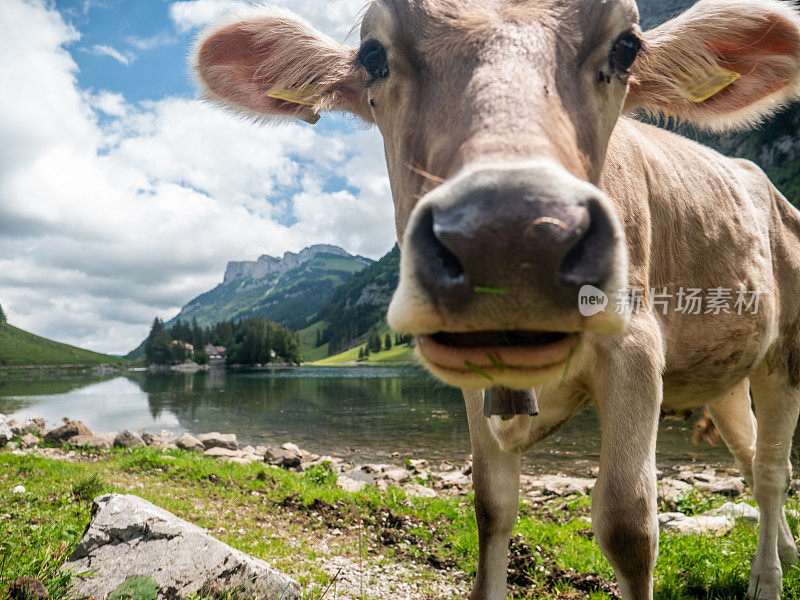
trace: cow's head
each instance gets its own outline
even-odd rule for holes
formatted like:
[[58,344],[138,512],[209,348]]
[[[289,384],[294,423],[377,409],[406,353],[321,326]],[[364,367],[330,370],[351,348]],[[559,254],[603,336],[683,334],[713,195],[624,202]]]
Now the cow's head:
[[205,33],[196,50],[196,68],[207,96],[249,116],[314,118],[322,110],[345,110],[377,125],[383,135],[395,206],[397,234],[402,246],[401,280],[388,315],[394,329],[416,335],[423,362],[440,379],[461,387],[505,386],[523,388],[558,376],[585,335],[623,332],[627,318],[610,309],[588,318],[579,311],[579,290],[590,285],[612,295],[627,285],[627,257],[622,225],[612,203],[599,188],[609,139],[621,113],[637,108],[674,116],[701,126],[720,129],[756,121],[795,95],[800,71],[800,31],[795,10],[779,0],[702,0],[685,14],[646,34],[640,32],[635,0],[373,0],[362,22],[360,49],[341,45],[286,11],[262,8],[233,18]]

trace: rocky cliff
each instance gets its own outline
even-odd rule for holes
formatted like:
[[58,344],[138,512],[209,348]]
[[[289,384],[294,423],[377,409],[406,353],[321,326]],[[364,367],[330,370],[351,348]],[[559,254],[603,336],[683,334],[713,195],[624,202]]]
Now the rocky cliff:
[[223,283],[228,283],[235,280],[248,278],[253,279],[262,279],[270,275],[282,274],[297,268],[306,263],[320,254],[327,254],[347,258],[352,258],[366,266],[373,262],[368,259],[358,256],[352,257],[348,252],[336,246],[320,244],[312,246],[303,250],[298,253],[286,252],[282,258],[277,258],[265,255],[260,257],[257,261],[229,262],[226,269]]

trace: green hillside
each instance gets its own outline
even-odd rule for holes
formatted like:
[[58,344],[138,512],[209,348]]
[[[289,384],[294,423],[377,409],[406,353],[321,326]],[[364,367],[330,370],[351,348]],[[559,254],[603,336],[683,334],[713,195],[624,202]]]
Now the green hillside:
[[186,321],[196,319],[201,327],[207,327],[222,321],[254,317],[265,318],[296,330],[306,327],[309,319],[321,309],[330,298],[336,288],[365,267],[363,260],[352,257],[344,257],[323,253],[315,256],[301,266],[283,273],[276,273],[262,278],[240,277],[224,283],[191,301],[172,322],[166,323],[169,328],[177,318]]
[[95,366],[104,365],[125,365],[126,361],[120,358],[93,352],[46,339],[17,328],[6,323],[0,322],[0,367],[33,366],[52,366],[75,365]]
[[401,363],[415,363],[414,353],[414,349],[407,345],[395,346],[388,350],[372,354],[366,359],[359,360],[359,347],[352,348],[339,354],[319,360],[311,364],[317,366],[332,366],[346,364],[378,364]]
[[335,290],[328,303],[322,308],[314,319],[314,323],[325,323],[319,338],[320,345],[327,345],[328,353],[332,354],[341,352],[361,342],[369,332],[387,330],[385,322],[386,314],[391,298],[398,284],[400,249],[396,246],[376,263],[366,268]]

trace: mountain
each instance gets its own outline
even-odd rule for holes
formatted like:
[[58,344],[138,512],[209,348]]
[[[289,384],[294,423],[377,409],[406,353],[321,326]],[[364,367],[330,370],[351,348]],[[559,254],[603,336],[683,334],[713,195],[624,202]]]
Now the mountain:
[[111,365],[121,366],[126,362],[121,358],[102,354],[64,344],[40,337],[13,326],[0,319],[0,367],[37,366],[52,366],[75,365],[88,366]]
[[[327,344],[327,354],[335,354],[350,347],[371,331],[389,329],[385,322],[386,312],[393,293],[398,284],[400,249],[395,245],[393,249],[377,262],[366,268],[335,290],[329,301],[319,312],[308,330],[320,332],[314,344],[317,348]],[[308,337],[301,332],[301,338],[309,345]]]
[[[323,308],[338,287],[374,261],[361,256],[355,256],[336,246],[328,245],[314,245],[298,253],[286,252],[282,258],[263,256],[256,261],[228,263],[222,284],[188,302],[176,317],[165,324],[168,329],[179,319],[189,323],[195,318],[201,327],[209,327],[223,321],[256,317],[268,319],[297,331],[308,326],[309,320]],[[144,353],[143,343],[126,357],[136,358]]]
[[223,282],[212,290],[194,299],[185,306],[176,318],[166,324],[168,328],[178,319],[190,321],[196,318],[200,326],[207,327],[221,321],[255,317],[265,318],[296,330],[307,326],[309,318],[316,314],[331,297],[336,288],[373,262],[369,259],[352,255],[339,247],[327,245],[316,245],[305,249],[297,254],[288,252],[280,259],[265,255],[253,262],[232,262],[228,264]]

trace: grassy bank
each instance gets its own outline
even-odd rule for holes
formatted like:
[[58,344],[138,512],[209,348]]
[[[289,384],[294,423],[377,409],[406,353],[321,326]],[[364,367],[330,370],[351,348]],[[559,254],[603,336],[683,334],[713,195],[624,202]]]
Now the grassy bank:
[[323,359],[317,361],[309,364],[321,366],[331,366],[356,363],[361,364],[380,364],[403,363],[411,363],[415,362],[413,348],[406,345],[399,346],[395,346],[388,350],[370,354],[369,358],[359,360],[359,349],[364,347],[363,346],[350,349],[339,354]]
[[[6,323],[0,323],[0,376],[6,371],[19,374],[26,371],[18,367],[45,366],[49,367],[80,366],[96,366],[103,365],[122,366],[127,365],[127,361],[123,359],[82,349],[43,338],[20,329]],[[29,369],[35,373],[36,369]]]
[[[32,455],[19,456],[0,449],[0,600],[8,600],[8,584],[19,575],[42,578],[54,599],[65,598],[68,579],[57,570],[81,536],[90,519],[91,498],[103,492],[134,493],[206,529],[230,545],[264,559],[293,576],[306,588],[304,599],[339,598],[387,599],[398,586],[413,586],[415,598],[450,598],[468,589],[477,556],[477,534],[470,497],[411,498],[393,487],[384,492],[372,487],[352,495],[336,487],[334,474],[320,466],[301,474],[257,464],[239,466],[188,452],[140,449],[91,454],[79,452],[67,461]],[[608,599],[613,573],[594,542],[587,520],[591,498],[577,495],[534,510],[523,504],[512,544],[511,578],[518,599]],[[722,537],[662,534],[655,596],[658,600],[741,599],[746,591],[749,566],[756,547],[756,533],[742,523]],[[693,492],[680,507],[687,513],[703,511],[722,499]],[[800,569],[794,568],[786,576],[785,600],[800,600]],[[27,488],[24,494],[11,493],[18,484]]]

